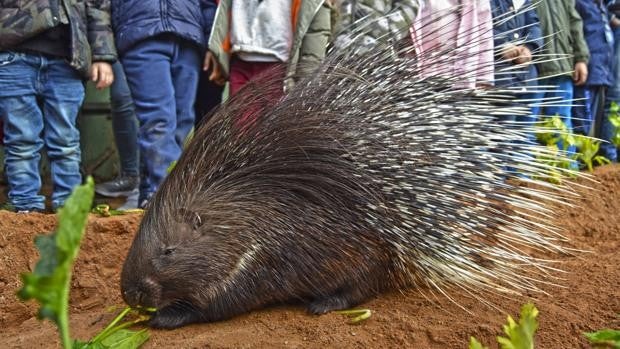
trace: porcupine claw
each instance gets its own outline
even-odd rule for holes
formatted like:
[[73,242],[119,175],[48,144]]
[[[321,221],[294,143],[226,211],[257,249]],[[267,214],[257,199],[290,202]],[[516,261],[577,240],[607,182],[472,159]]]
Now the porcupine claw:
[[191,323],[200,322],[202,318],[196,312],[190,311],[186,308],[173,305],[169,305],[157,311],[149,321],[149,326],[153,328],[164,329],[174,329]]

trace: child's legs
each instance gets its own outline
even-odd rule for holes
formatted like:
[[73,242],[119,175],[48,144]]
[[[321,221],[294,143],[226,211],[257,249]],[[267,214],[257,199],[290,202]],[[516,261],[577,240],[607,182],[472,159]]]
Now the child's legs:
[[[543,108],[543,115],[553,117],[551,116],[559,115],[566,126],[569,133],[573,133],[573,128],[571,107],[573,96],[573,83],[570,77],[566,76],[547,78],[540,84],[545,85],[555,85],[557,88],[553,91],[545,93],[545,98],[553,98],[552,102]],[[577,147],[568,145],[567,150],[569,156],[575,153]],[[558,147],[564,150],[562,142],[558,142]],[[543,103],[550,103],[546,101]]]
[[53,208],[61,207],[72,191],[82,180],[80,170],[81,153],[80,146],[80,135],[76,125],[77,116],[84,97],[84,85],[78,72],[61,59],[49,59],[45,78],[43,84],[42,96],[44,120],[44,138],[51,169],[51,173],[54,186],[52,196],[52,204]]
[[167,174],[167,169],[173,161],[177,159],[181,150],[175,138],[176,126],[176,106],[175,93],[171,73],[171,59],[173,55],[175,43],[168,37],[156,37],[141,42],[126,52],[122,58],[122,62],[133,98],[139,123],[138,140],[140,156],[141,175],[140,190],[140,201],[147,199],[155,192]]
[[42,60],[37,56],[18,54],[0,51],[0,116],[2,117],[4,134],[4,167],[9,187],[8,198],[10,203],[18,210],[39,209],[45,209],[44,197],[39,194],[41,183],[39,171],[40,152],[43,142],[39,135],[43,129],[43,117],[37,102],[37,81]]
[[575,106],[572,107],[572,115],[574,130],[575,133],[586,135],[591,131],[594,115],[592,107],[594,102],[594,98],[595,92],[593,88],[580,86],[575,86],[574,91]]
[[138,144],[137,140],[138,134],[138,125],[133,101],[122,65],[118,61],[112,65],[114,76],[114,81],[110,88],[111,103],[112,111],[112,123],[115,141],[119,155],[122,175],[139,176],[138,153]]
[[[194,125],[195,115],[194,105],[196,97],[201,61],[199,50],[193,45],[179,40],[176,44],[176,51],[171,62],[171,73],[176,102],[176,124],[175,139],[180,149],[182,149],[186,138]],[[176,157],[180,157],[180,151]]]

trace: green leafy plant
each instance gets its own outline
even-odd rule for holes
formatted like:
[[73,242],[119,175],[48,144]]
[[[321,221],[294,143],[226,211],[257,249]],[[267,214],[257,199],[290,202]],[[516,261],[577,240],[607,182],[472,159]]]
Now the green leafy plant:
[[[522,306],[520,314],[520,318],[518,323],[510,316],[507,317],[507,324],[503,325],[503,329],[507,337],[498,336],[497,339],[501,349],[534,349],[534,335],[538,327],[537,317],[539,313],[538,309],[533,304],[529,303]],[[486,349],[489,348],[484,346],[474,337],[470,337],[469,349]]]
[[594,332],[587,332],[583,334],[586,336],[594,348],[607,348],[620,349],[620,330],[605,329]]
[[595,162],[599,165],[608,164],[612,162],[604,156],[597,155],[600,148],[600,141],[587,136],[579,135],[575,135],[576,143],[577,147],[579,151],[576,154],[576,158],[585,164],[588,170],[591,172],[593,171],[593,162]]
[[[78,254],[94,195],[94,181],[90,176],[84,185],[76,187],[71,195],[67,200],[64,207],[59,210],[57,230],[51,235],[40,235],[35,238],[35,244],[40,253],[40,258],[32,272],[22,274],[23,287],[18,291],[18,296],[24,301],[34,299],[41,305],[37,315],[39,319],[48,319],[56,324],[63,348],[137,348],[149,338],[145,330],[136,333],[125,328],[139,321],[135,320],[121,325],[117,324],[130,310],[124,311],[100,334],[91,341],[85,343],[71,340],[68,317],[70,284],[73,264]],[[144,321],[143,317],[138,319]]]
[[608,118],[610,122],[614,128],[610,142],[616,146],[616,147],[620,147],[620,105],[614,102],[611,103],[610,112]]

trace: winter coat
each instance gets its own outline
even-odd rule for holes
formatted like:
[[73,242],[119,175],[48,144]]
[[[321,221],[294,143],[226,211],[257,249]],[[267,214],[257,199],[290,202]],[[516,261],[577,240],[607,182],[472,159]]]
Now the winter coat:
[[611,86],[613,83],[612,69],[614,49],[613,33],[609,25],[609,14],[606,6],[602,3],[595,0],[577,0],[575,6],[583,21],[583,30],[585,38],[590,54],[590,59],[588,63],[588,77],[586,83],[587,86],[594,86],[598,85]]
[[69,62],[84,78],[88,76],[92,61],[101,61],[114,62],[117,57],[110,23],[109,0],[0,0],[0,50],[8,50],[33,37],[61,24],[59,9],[64,8],[69,23],[71,42],[70,41],[71,52]]
[[121,54],[140,41],[165,33],[170,33],[194,43],[202,50],[206,50],[208,40],[217,6],[215,0],[111,0],[112,6],[112,22],[115,34],[117,48]]
[[[421,75],[434,75],[438,71],[446,72],[447,76],[451,78],[460,77],[454,87],[461,88],[473,88],[477,86],[493,84],[494,68],[492,22],[490,4],[488,0],[434,0],[425,3],[421,8],[420,12],[411,29],[411,35],[416,54],[433,58],[420,60]],[[431,60],[437,63],[428,65]]]
[[[330,2],[322,0],[293,0],[292,7],[291,20],[293,24],[294,31],[290,57],[287,63],[285,86],[289,87],[293,85],[294,81],[310,73],[314,68],[318,66],[325,56],[326,48],[331,35],[331,12]],[[231,56],[230,29],[230,9],[233,0],[220,0],[215,17],[213,29],[209,42],[209,49],[217,59],[221,66],[224,74],[228,77]]]
[[342,0],[339,9],[339,20],[335,30],[336,36],[333,44],[337,47],[343,48],[350,44],[351,33],[355,36],[356,44],[360,42],[363,47],[371,47],[376,45],[378,41],[384,41],[388,40],[395,41],[408,37],[410,27],[417,15],[421,4],[425,0]]
[[571,75],[577,62],[582,62],[587,63],[589,59],[589,51],[583,33],[583,26],[581,17],[575,8],[575,0],[546,0],[542,1],[535,1],[537,14],[539,18],[543,36],[545,41],[542,52],[547,57],[554,58],[537,65],[538,70],[540,77],[559,75]]
[[534,85],[538,74],[535,64],[531,63],[526,67],[516,70],[511,67],[515,63],[503,61],[500,53],[503,46],[510,45],[525,45],[533,53],[533,60],[542,47],[544,42],[539,21],[536,12],[532,7],[530,0],[525,0],[521,7],[515,10],[512,0],[491,0],[491,9],[495,24],[493,29],[494,33],[494,43],[496,50],[496,80],[495,85],[504,86],[522,86],[525,82],[529,85]]

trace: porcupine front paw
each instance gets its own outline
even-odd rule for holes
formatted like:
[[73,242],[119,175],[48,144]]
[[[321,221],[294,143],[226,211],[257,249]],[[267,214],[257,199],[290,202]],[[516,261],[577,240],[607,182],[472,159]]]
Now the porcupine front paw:
[[195,312],[173,306],[167,306],[157,311],[149,321],[149,326],[153,328],[164,329],[174,329],[191,323],[200,322],[200,316]]

